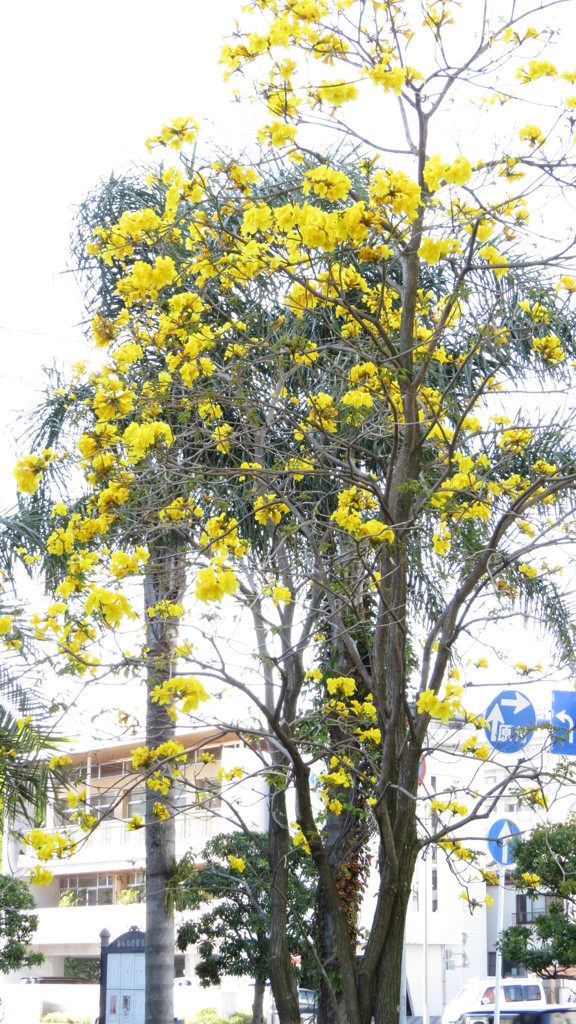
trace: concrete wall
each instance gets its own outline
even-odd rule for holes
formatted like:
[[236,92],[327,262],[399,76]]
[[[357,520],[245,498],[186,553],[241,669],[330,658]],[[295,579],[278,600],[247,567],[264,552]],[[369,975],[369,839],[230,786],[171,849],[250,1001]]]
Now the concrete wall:
[[[10,984],[0,983],[0,991],[6,1012],[6,1019],[12,1024],[37,1024],[44,1013],[55,1011],[74,1013],[94,1021],[99,1014],[99,986],[74,984]],[[214,1007],[222,1016],[228,1016],[238,1011],[250,1012],[253,999],[253,987],[248,979],[224,978],[221,986],[204,989],[194,980],[190,986],[175,986],[175,1010],[187,1017],[194,1017],[199,1010],[208,1007]]]
[[99,985],[33,984],[0,984],[0,990],[5,1007],[7,1020],[12,1024],[37,1024],[44,1013],[55,1011],[74,1013],[95,1020],[99,1011]]

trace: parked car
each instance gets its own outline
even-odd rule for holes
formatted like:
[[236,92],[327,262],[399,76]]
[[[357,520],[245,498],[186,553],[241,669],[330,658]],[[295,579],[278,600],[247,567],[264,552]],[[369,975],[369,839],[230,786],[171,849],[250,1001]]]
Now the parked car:
[[[314,990],[303,988],[298,989],[299,1009],[302,1024],[315,1024],[317,1009],[317,995]],[[266,1016],[267,1024],[278,1024],[279,1018],[273,998],[270,1001],[268,1012]]]
[[[500,1024],[576,1024],[576,1009],[572,1006],[550,1005],[545,1008],[526,1010],[513,1010],[506,1007],[500,1013]],[[484,1011],[463,1013],[458,1019],[457,1024],[494,1024],[494,1009]]]
[[[455,1024],[462,1014],[482,1013],[483,1008],[489,1009],[494,1004],[496,978],[472,978],[445,1007],[442,1017],[442,1024]],[[500,985],[500,1009],[529,1010],[546,1007],[547,1003],[542,981],[537,978],[502,978]]]
[[317,1009],[317,997],[316,992],[310,989],[300,988],[298,993],[299,999],[299,1008],[302,1024],[306,1024],[315,1022]]

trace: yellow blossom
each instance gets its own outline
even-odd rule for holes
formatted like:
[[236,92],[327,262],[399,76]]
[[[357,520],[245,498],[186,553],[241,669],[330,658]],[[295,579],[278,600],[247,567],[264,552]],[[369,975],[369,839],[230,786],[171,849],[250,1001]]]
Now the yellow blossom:
[[196,579],[195,594],[198,599],[205,602],[219,601],[227,594],[234,594],[238,588],[239,583],[232,569],[216,565],[210,565],[204,569],[200,570]]
[[540,128],[536,125],[528,124],[520,129],[519,136],[522,141],[527,141],[532,149],[533,148],[538,145],[542,145],[545,141],[544,136]]
[[30,883],[33,885],[47,885],[51,883],[53,878],[53,873],[48,869],[40,865],[35,865],[30,872]]
[[538,577],[538,571],[536,567],[529,566],[525,563],[521,563],[519,566],[519,572],[524,576],[530,579]]
[[233,855],[228,855],[228,859],[231,869],[240,872],[238,873],[243,873],[245,869],[245,861],[241,858],[237,857]]
[[557,77],[558,72],[556,67],[550,61],[539,59],[529,60],[527,67],[521,67],[516,71],[516,76],[521,82],[525,84],[543,77],[548,77],[553,78]]
[[356,681],[350,677],[331,677],[326,680],[327,689],[329,694],[341,693],[345,696],[349,697],[356,691]]
[[276,584],[272,591],[272,598],[275,604],[277,604],[281,602],[285,604],[289,604],[292,598],[291,592],[289,588],[281,584]]
[[49,761],[49,768],[53,770],[58,767],[63,767],[68,766],[72,764],[72,759],[67,755],[54,755]]

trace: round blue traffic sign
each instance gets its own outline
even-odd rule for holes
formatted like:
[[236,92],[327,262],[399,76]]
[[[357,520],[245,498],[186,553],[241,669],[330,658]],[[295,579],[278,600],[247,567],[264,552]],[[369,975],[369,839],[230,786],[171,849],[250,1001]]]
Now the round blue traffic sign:
[[486,721],[485,730],[488,741],[495,749],[508,753],[513,753],[522,749],[528,742],[536,725],[536,716],[534,708],[529,699],[519,690],[504,690],[491,703],[483,716]]
[[509,819],[502,818],[496,821],[491,827],[488,834],[488,842],[489,850],[494,860],[501,865],[509,865],[514,863],[514,849],[515,841],[520,838],[520,830],[516,824]]

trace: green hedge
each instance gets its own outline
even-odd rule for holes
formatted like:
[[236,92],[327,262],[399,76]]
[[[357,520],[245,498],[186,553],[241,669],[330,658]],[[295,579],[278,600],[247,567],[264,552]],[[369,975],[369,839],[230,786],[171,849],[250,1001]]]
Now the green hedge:
[[89,1016],[83,1016],[73,1015],[60,1011],[46,1012],[42,1017],[42,1024],[92,1024],[92,1018]]
[[251,1024],[252,1020],[252,1013],[238,1012],[228,1017],[222,1017],[215,1008],[210,1007],[199,1011],[193,1018],[185,1018],[185,1024]]

